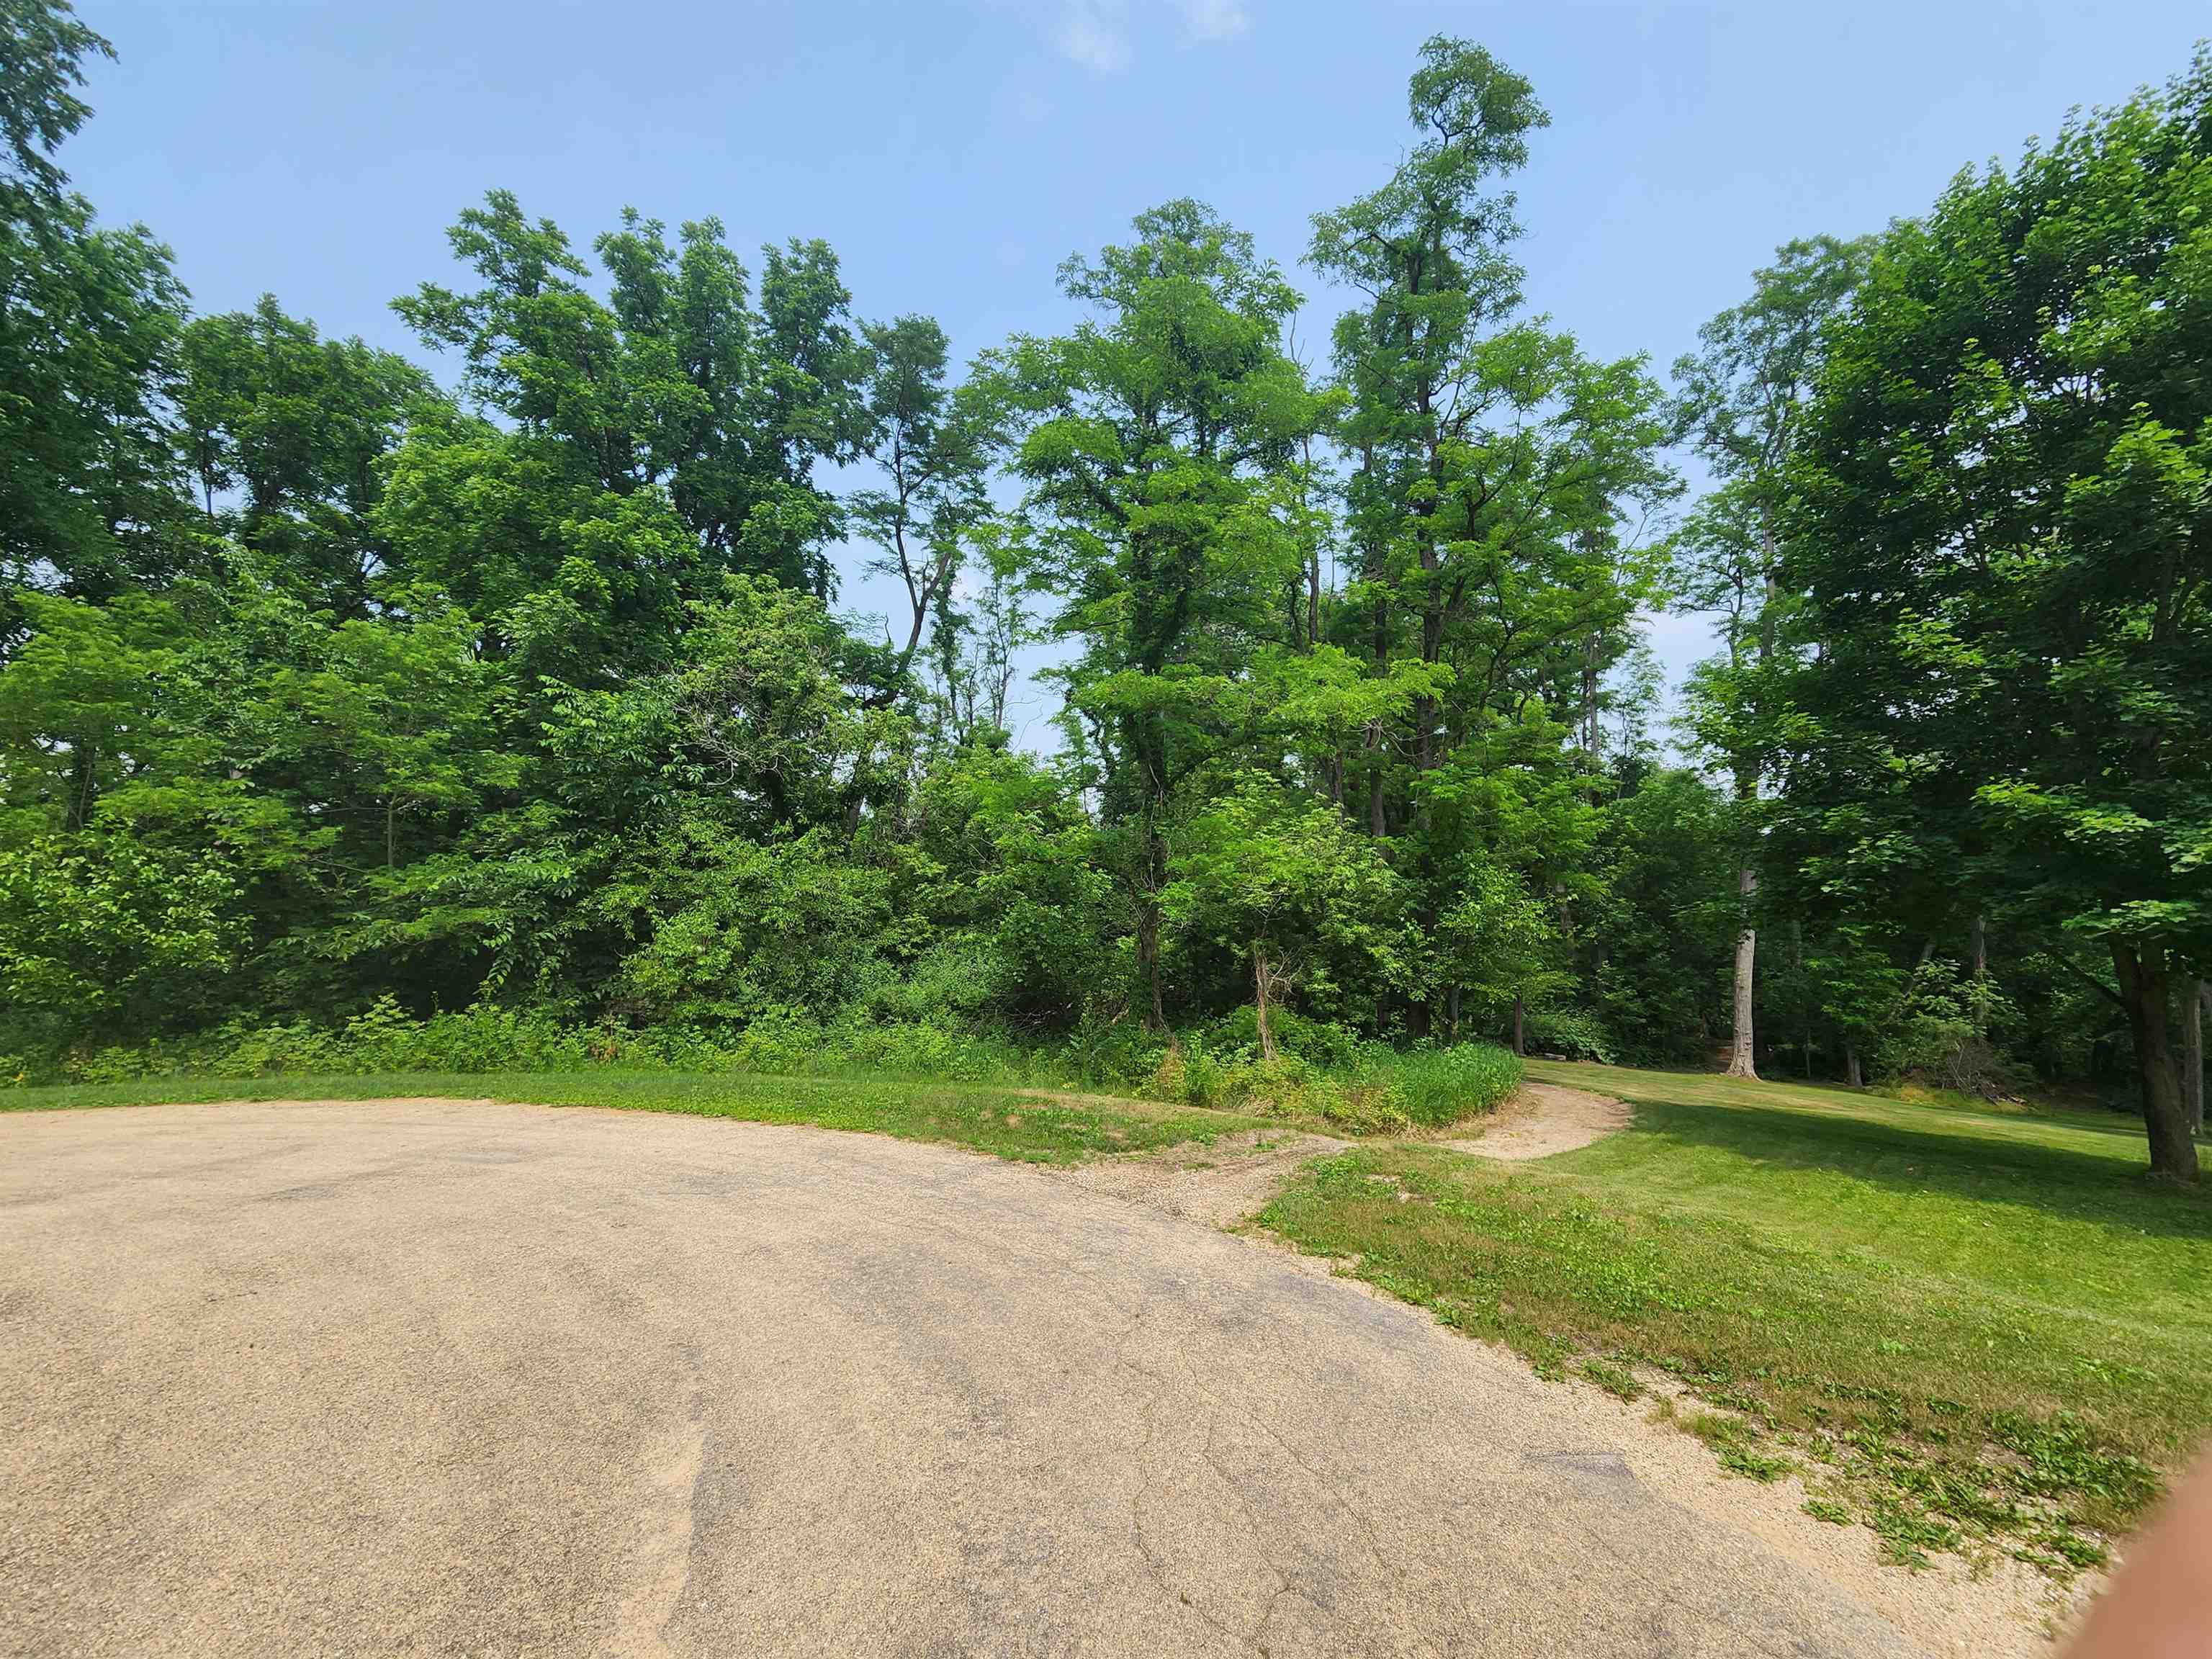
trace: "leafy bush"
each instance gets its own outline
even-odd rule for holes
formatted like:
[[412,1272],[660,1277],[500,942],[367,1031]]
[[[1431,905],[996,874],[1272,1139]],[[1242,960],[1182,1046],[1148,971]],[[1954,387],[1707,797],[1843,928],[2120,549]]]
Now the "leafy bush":
[[1611,1064],[1617,1058],[1615,1048],[1601,1019],[1585,1010],[1568,1006],[1556,1006],[1530,1010],[1525,1026],[1526,1046],[1541,1054]]
[[1891,1082],[1907,1080],[1991,1100],[2012,1092],[2019,1081],[2015,1070],[1993,1039],[1993,1034],[2017,1024],[2018,1012],[1987,975],[1960,977],[1955,964],[1936,959],[1922,964],[1912,975],[1904,1009],[1882,1033],[1875,1052],[1876,1073]]
[[[1303,1016],[1286,1007],[1272,1010],[1269,1024],[1279,1051],[1324,1070],[1341,1073],[1356,1065],[1361,1042],[1356,1035],[1342,1026]],[[1261,1052],[1255,1008],[1248,1003],[1237,1006],[1202,1029],[1201,1036],[1210,1048],[1243,1061],[1257,1060]]]
[[861,1006],[878,1021],[940,1026],[970,1030],[984,1025],[1006,997],[1001,961],[983,941],[956,937],[939,943],[922,954],[902,975],[882,964],[865,977]]

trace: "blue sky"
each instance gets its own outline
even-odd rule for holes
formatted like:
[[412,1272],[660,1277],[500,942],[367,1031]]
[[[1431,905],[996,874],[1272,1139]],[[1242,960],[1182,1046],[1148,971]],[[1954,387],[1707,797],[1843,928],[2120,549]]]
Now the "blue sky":
[[[326,331],[414,351],[387,301],[426,278],[451,278],[444,227],[488,187],[507,186],[585,245],[628,204],[668,221],[719,215],[740,247],[799,234],[834,244],[862,316],[934,313],[963,355],[1067,319],[1052,273],[1065,255],[1120,238],[1133,212],[1176,195],[1202,198],[1294,268],[1310,216],[1387,178],[1407,140],[1403,88],[1420,40],[1435,31],[1473,37],[1531,79],[1553,117],[1521,179],[1530,301],[1598,352],[1672,361],[1782,240],[1817,232],[1853,234],[1923,210],[1950,175],[2057,129],[2069,106],[2109,102],[2179,70],[2212,19],[2201,0],[2109,3],[1604,4],[1293,3],[1284,0],[950,0],[945,3],[506,3],[502,0],[329,4],[80,0],[83,17],[115,42],[121,61],[93,72],[94,119],[64,155],[76,184],[109,219],[142,219],[170,243],[199,310],[243,307],[265,290]],[[1305,356],[1320,358],[1338,300],[1301,271],[1310,304],[1298,331]],[[1694,619],[1657,618],[1654,642],[1677,671],[1703,648]],[[851,582],[846,603],[865,610],[874,594]]]

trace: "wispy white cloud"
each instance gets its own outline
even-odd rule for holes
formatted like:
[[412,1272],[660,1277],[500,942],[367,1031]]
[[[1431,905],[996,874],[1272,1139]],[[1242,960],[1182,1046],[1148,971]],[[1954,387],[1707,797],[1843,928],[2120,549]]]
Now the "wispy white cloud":
[[1115,73],[1126,68],[1131,60],[1132,50],[1127,27],[1126,0],[1063,0],[1054,43],[1064,56],[1099,73]]
[[1204,41],[1232,40],[1245,34],[1250,27],[1251,17],[1243,0],[1175,0],[1183,16],[1186,34],[1191,39]]
[[1054,45],[1062,56],[1099,74],[1114,74],[1127,69],[1134,60],[1137,33],[1154,31],[1164,10],[1179,19],[1182,39],[1195,43],[1233,40],[1249,33],[1253,23],[1249,0],[1137,0],[1140,10],[1147,15],[1133,22],[1131,0],[1058,0],[1053,28]]

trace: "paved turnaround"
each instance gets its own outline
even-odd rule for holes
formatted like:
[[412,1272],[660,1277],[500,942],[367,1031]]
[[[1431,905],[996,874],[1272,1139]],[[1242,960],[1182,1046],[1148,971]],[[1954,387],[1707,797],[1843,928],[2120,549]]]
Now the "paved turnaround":
[[38,1655],[1098,1654],[1897,1655],[1897,1632],[1818,1580],[1646,1488],[1516,1361],[1253,1243],[979,1156],[883,1139],[668,1115],[450,1102],[167,1107],[0,1116],[0,1651]]

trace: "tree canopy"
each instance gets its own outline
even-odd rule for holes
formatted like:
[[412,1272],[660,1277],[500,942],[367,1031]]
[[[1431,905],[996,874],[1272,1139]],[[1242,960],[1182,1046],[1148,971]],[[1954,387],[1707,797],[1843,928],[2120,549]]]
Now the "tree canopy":
[[[852,291],[827,244],[621,210],[580,236],[493,187],[453,218],[449,265],[392,302],[420,349],[396,355],[282,303],[199,315],[151,231],[103,223],[61,167],[100,39],[57,0],[0,1],[0,1071],[40,1076],[261,1027],[497,1006],[592,1029],[720,1036],[842,1021],[1147,1055],[1246,1047],[1261,1065],[1322,1064],[1354,1044],[1498,1040],[1548,1053],[1981,1087],[2132,1087],[2160,1171],[2194,1174],[2181,1038],[2212,948],[2212,60],[1950,188],[1876,237],[1795,236],[1673,368],[1594,355],[1529,292],[1514,182],[1553,119],[1530,82],[1479,44],[1438,36],[1413,65],[1401,160],[1353,200],[1315,214],[1302,265],[1284,264],[1209,204],[1169,199],[1060,267],[1062,328],[957,345],[938,320]],[[1717,619],[1718,648],[1668,706],[1643,619],[1669,606]],[[1049,740],[1009,728],[1025,685],[1055,702]],[[853,574],[885,582],[894,615],[848,614]],[[1333,312],[1325,362],[1300,356],[1298,319]]]

